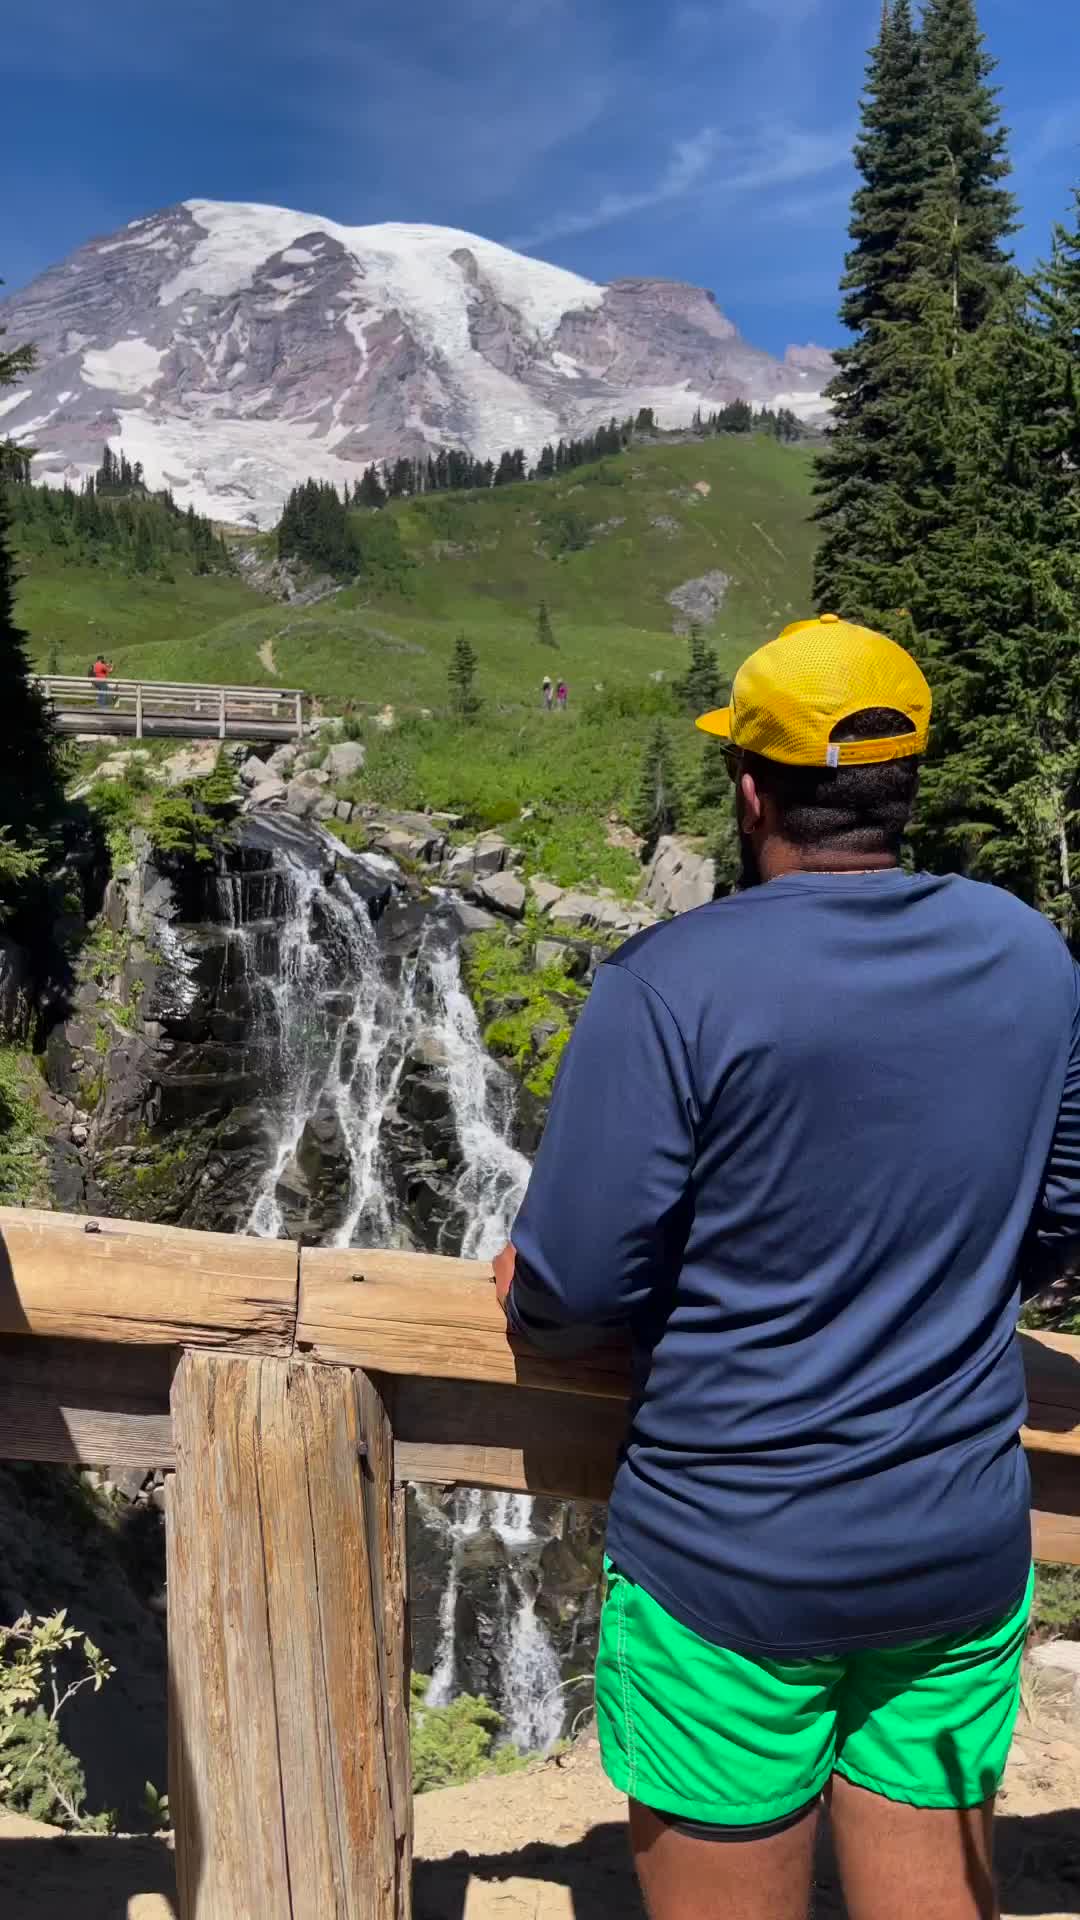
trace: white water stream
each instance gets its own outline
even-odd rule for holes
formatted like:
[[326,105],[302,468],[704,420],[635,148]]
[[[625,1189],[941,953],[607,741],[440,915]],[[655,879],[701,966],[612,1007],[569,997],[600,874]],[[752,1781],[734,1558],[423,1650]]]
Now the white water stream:
[[[461,1158],[453,1195],[462,1225],[461,1252],[467,1258],[488,1259],[506,1242],[529,1177],[529,1163],[513,1145],[514,1087],[485,1051],[475,1011],[462,986],[456,941],[436,916],[426,923],[416,954],[391,979],[366,905],[339,876],[329,880],[283,852],[287,909],[276,974],[266,980],[268,1030],[281,1055],[284,1085],[272,1152],[247,1222],[247,1231],[265,1237],[284,1237],[283,1187],[308,1127],[320,1112],[336,1113],[348,1154],[349,1202],[333,1244],[400,1245],[402,1232],[384,1135],[409,1055],[420,1037],[445,1084]],[[440,1603],[438,1648],[428,1699],[437,1706],[461,1691],[457,1669],[456,1620],[462,1569],[471,1542],[486,1532],[503,1548],[496,1644],[501,1710],[509,1736],[523,1751],[551,1747],[563,1729],[559,1663],[536,1610],[543,1536],[536,1531],[531,1497],[464,1490],[443,1505],[428,1489],[416,1490],[422,1521],[446,1541],[449,1567]],[[241,926],[238,900],[231,914],[240,965],[250,965],[250,930]]]

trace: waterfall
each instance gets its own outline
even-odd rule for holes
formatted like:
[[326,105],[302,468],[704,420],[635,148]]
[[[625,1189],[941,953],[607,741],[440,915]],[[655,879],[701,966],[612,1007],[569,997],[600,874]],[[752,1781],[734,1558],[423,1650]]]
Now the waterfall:
[[[414,950],[394,969],[388,961],[367,905],[338,868],[347,851],[325,834],[294,844],[286,834],[276,846],[276,960],[261,971],[253,954],[263,922],[252,921],[251,907],[266,911],[268,889],[257,886],[250,900],[234,876],[220,876],[219,917],[230,930],[236,972],[260,972],[260,1027],[274,1058],[278,1096],[269,1115],[270,1151],[247,1218],[247,1231],[263,1237],[285,1237],[290,1176],[311,1127],[333,1128],[343,1157],[347,1190],[330,1239],[336,1246],[411,1244],[392,1180],[388,1139],[405,1066],[421,1042],[446,1102],[456,1143],[451,1216],[437,1234],[437,1248],[484,1260],[505,1245],[529,1178],[529,1163],[513,1145],[514,1089],[509,1077],[486,1053],[476,1015],[462,984],[453,918],[439,903],[427,917]],[[545,1534],[537,1528],[531,1497],[461,1490],[442,1503],[430,1490],[417,1490],[417,1513],[445,1545],[448,1567],[439,1606],[438,1641],[428,1700],[442,1705],[459,1691],[457,1625],[462,1569],[470,1549],[483,1535],[499,1554],[499,1612],[494,1628],[498,1699],[509,1738],[524,1749],[548,1748],[559,1737],[564,1720],[558,1660],[536,1610]]]

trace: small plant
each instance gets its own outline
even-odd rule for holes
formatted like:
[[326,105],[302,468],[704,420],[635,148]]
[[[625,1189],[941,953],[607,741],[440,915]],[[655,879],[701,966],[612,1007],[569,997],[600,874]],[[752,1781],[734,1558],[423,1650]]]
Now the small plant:
[[[87,1686],[97,1693],[116,1670],[90,1638],[68,1624],[65,1609],[51,1616],[22,1616],[10,1627],[0,1628],[0,1806],[82,1832],[109,1832],[113,1823],[109,1814],[91,1815],[85,1811],[85,1780],[80,1764],[61,1739],[58,1722],[66,1706]],[[67,1679],[73,1662],[81,1662],[85,1670]]]
[[502,1716],[483,1698],[464,1694],[443,1706],[429,1708],[425,1703],[430,1682],[427,1677],[413,1673],[411,1685],[411,1737],[413,1787],[416,1794],[469,1781],[485,1773],[507,1773],[517,1771],[527,1762],[512,1745],[493,1746],[503,1724]]
[[151,1782],[147,1781],[144,1786],[143,1805],[151,1833],[168,1832],[172,1826],[169,1796],[160,1792]]

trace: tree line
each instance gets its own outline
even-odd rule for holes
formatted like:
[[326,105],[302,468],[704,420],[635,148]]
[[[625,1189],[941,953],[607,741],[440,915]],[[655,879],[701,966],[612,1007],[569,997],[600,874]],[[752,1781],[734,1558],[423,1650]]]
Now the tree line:
[[614,418],[592,434],[545,445],[534,465],[529,466],[524,448],[505,449],[496,461],[479,459],[462,449],[444,449],[435,454],[370,464],[351,489],[346,481],[342,497],[347,507],[378,509],[390,500],[446,491],[478,491],[531,480],[549,478],[625,451],[632,443],[635,435],[657,431],[654,410],[645,407],[619,424]]
[[739,399],[707,415],[699,408],[693,417],[693,431],[703,434],[740,434],[763,433],[786,443],[792,443],[804,438],[806,428],[791,408],[774,409],[763,407],[756,409],[747,401]]
[[922,864],[999,882],[1047,913],[1077,943],[1080,822],[1080,196],[1052,234],[1046,260],[1029,276],[1018,272],[1009,249],[1019,214],[1009,187],[1008,139],[974,0],[926,0],[917,20],[910,0],[886,0],[879,38],[870,56],[856,157],[860,180],[853,203],[841,315],[850,334],[831,393],[836,423],[817,465],[817,517],[823,530],[814,583],[818,606],[881,627],[917,653],[935,690],[935,719],[916,836]]
[[141,463],[132,464],[106,447],[101,467],[78,489],[31,485],[25,458],[18,458],[10,475],[9,512],[12,527],[24,552],[56,555],[64,562],[93,565],[117,564],[134,574],[172,580],[178,567],[199,575],[231,571],[232,564],[227,545],[210,520],[178,506],[169,490],[150,493],[143,481]]

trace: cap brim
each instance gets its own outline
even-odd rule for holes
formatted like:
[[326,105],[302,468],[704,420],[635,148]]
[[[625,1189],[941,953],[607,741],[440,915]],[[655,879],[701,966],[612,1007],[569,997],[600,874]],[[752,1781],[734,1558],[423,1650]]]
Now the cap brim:
[[732,710],[730,706],[707,713],[698,718],[695,723],[698,729],[707,734],[727,740],[731,739],[731,722]]

